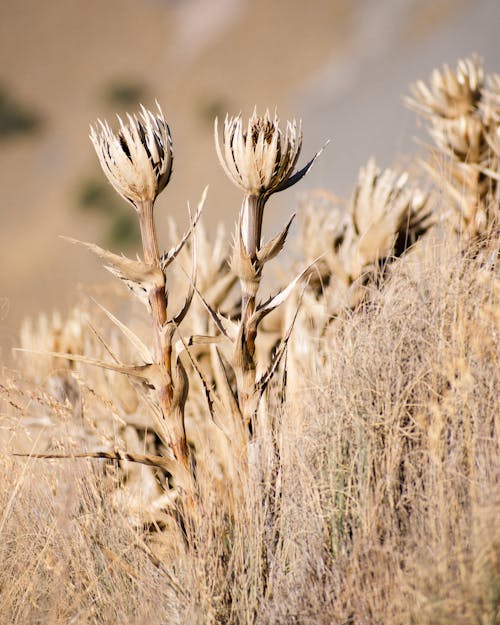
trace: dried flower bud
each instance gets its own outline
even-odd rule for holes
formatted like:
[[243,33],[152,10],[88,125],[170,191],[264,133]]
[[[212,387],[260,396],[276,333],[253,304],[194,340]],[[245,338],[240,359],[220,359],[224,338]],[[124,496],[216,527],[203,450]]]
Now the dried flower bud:
[[429,88],[422,80],[411,86],[412,97],[407,99],[409,107],[420,113],[431,117],[435,115],[443,118],[452,119],[470,113],[476,109],[479,102],[484,81],[484,71],[482,62],[476,55],[469,59],[459,60],[455,73],[446,64],[441,72],[436,69],[432,74]]
[[302,138],[301,124],[297,125],[295,121],[287,122],[285,133],[279,128],[279,120],[276,114],[272,120],[268,112],[263,116],[259,116],[254,112],[245,130],[242,123],[241,115],[225,119],[222,142],[222,148],[219,142],[217,119],[215,123],[215,138],[217,153],[223,169],[232,182],[248,195],[257,196],[267,195],[285,189],[299,180],[306,172],[297,177],[292,175],[301,150]]
[[156,115],[142,106],[139,117],[127,115],[128,124],[124,124],[119,116],[120,128],[115,136],[107,122],[98,121],[100,128],[91,127],[90,138],[93,144],[104,172],[115,190],[138,210],[142,202],[153,202],[169,181],[172,171],[172,141],[169,127],[159,107]]

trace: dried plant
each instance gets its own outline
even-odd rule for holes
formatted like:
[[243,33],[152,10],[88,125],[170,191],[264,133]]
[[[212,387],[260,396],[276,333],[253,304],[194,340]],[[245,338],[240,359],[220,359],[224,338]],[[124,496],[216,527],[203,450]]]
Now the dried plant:
[[241,318],[239,324],[226,324],[219,315],[217,321],[219,328],[234,344],[231,363],[236,383],[236,392],[231,401],[232,390],[228,387],[226,405],[243,423],[245,428],[254,428],[253,422],[261,396],[267,387],[285,351],[290,331],[285,332],[281,342],[267,371],[257,378],[257,365],[255,357],[255,343],[259,327],[264,318],[284,302],[308,270],[302,272],[275,296],[258,303],[257,298],[264,265],[277,256],[283,249],[293,217],[278,235],[266,243],[262,244],[262,227],[264,208],[271,195],[288,188],[300,181],[313,165],[318,153],[300,171],[294,172],[302,145],[301,123],[287,122],[285,132],[281,128],[276,113],[272,119],[268,111],[261,117],[254,112],[245,128],[241,115],[233,118],[226,117],[221,146],[216,119],[215,128],[215,140],[218,157],[224,170],[233,183],[243,191],[244,195],[235,234],[231,267],[239,280],[241,292]]
[[[421,80],[411,87],[412,96],[406,100],[409,107],[425,117],[429,125],[429,132],[436,146],[431,152],[432,162],[423,162],[424,166],[438,185],[444,186],[455,208],[454,218],[450,220],[454,229],[468,237],[484,235],[498,220],[497,182],[499,178],[498,157],[494,147],[500,121],[498,89],[499,82],[495,76],[488,76],[485,83],[483,63],[476,55],[469,59],[459,60],[456,72],[445,66],[442,72],[435,70],[432,75],[430,89]],[[443,158],[446,166],[443,172]]]
[[[463,175],[475,217],[471,218],[450,189],[450,172],[433,175],[471,235],[485,234],[456,248],[454,235],[445,229],[424,237],[434,221],[433,197],[419,190],[405,173],[379,169],[372,159],[362,170],[350,200],[344,204],[327,192],[312,193],[303,205],[299,244],[306,267],[274,296],[259,300],[264,266],[284,248],[291,221],[268,243],[262,241],[262,219],[268,198],[302,179],[315,159],[295,173],[302,142],[301,126],[290,121],[283,130],[276,116],[254,114],[245,126],[240,116],[226,119],[221,140],[216,127],[216,148],[224,170],[243,193],[232,249],[221,227],[212,241],[198,219],[204,200],[181,238],[171,221],[171,250],[160,254],[153,213],[154,203],[172,175],[172,137],[161,111],[128,118],[115,135],[104,122],[90,134],[110,184],[135,208],[141,228],[144,258],[130,259],[87,243],[146,309],[145,322],[122,312],[123,306],[79,303],[66,318],[43,316],[21,332],[20,375],[4,368],[0,385],[0,446],[9,452],[0,457],[0,558],[0,621],[17,625],[41,621],[60,625],[72,622],[229,623],[367,623],[439,625],[497,622],[500,596],[499,473],[499,316],[498,233],[491,210],[498,177],[500,77],[483,78],[482,65],[473,60],[434,74],[431,88],[420,85],[414,93],[420,112],[428,116],[440,155],[446,153],[455,176]],[[12,457],[12,448],[36,458],[75,458],[69,468]],[[472,170],[489,180],[487,192],[472,177]],[[296,286],[308,272],[308,281],[300,294]]]
[[410,182],[408,173],[399,173],[392,169],[380,170],[372,158],[366,166],[360,169],[357,184],[345,211],[327,195],[320,197],[316,194],[304,206],[304,222],[299,243],[305,260],[312,260],[322,248],[323,253],[311,278],[310,285],[316,296],[328,298],[328,311],[331,316],[346,306],[352,308],[358,305],[363,297],[364,287],[378,276],[381,270],[399,257],[427,231],[432,222],[431,198]]
[[[136,357],[135,349],[111,320],[108,311],[102,307],[96,310],[93,301],[84,298],[65,318],[55,312],[50,318],[43,314],[35,320],[25,320],[21,328],[20,345],[24,351],[16,352],[16,362],[23,375],[38,390],[32,391],[11,372],[5,372],[4,382],[16,404],[23,407],[29,401],[29,415],[20,414],[19,426],[30,434],[16,445],[17,451],[30,452],[43,450],[53,457],[54,449],[73,456],[85,450],[125,457],[127,453],[137,460],[143,455],[158,457],[168,452],[162,442],[162,429],[156,415],[155,405],[148,396],[141,382],[135,382],[123,374],[86,364],[87,359],[107,361],[110,356],[118,365],[119,359],[132,360]],[[173,492],[164,489],[168,472],[159,467],[161,461],[147,465],[124,460],[120,462],[120,480],[112,495],[115,505],[137,524],[165,522],[165,511],[173,501]],[[138,334],[147,336],[148,326],[129,317],[126,324]],[[69,358],[49,357],[47,353],[68,354]],[[70,359],[72,355],[82,357],[83,362]],[[118,291],[113,299],[120,300]],[[33,355],[34,350],[44,355]]]
[[[92,127],[90,136],[106,176],[117,192],[134,207],[139,217],[144,260],[134,260],[109,252],[91,243],[82,243],[106,262],[106,268],[121,280],[146,307],[151,320],[153,335],[153,346],[152,350],[128,327],[104,309],[108,316],[124,334],[142,360],[139,364],[124,364],[119,360],[112,363],[73,354],[52,354],[77,362],[90,364],[125,375],[133,381],[141,383],[144,389],[154,392],[156,411],[156,429],[167,451],[167,456],[135,456],[136,462],[157,466],[173,475],[178,487],[192,494],[193,488],[192,468],[185,430],[184,411],[188,390],[188,378],[183,365],[173,345],[174,334],[189,310],[194,294],[194,275],[181,309],[172,318],[167,315],[168,294],[166,271],[182,249],[195,226],[204,202],[206,189],[189,229],[177,245],[160,256],[153,214],[155,199],[168,183],[172,170],[172,141],[169,128],[159,107],[156,115],[143,107],[140,116],[128,116],[128,124],[120,123],[120,129],[115,136],[107,123],[99,122],[100,131]],[[98,452],[98,457],[134,460],[133,454],[126,452]]]
[[[371,158],[366,166],[360,169],[357,184],[347,205],[343,206],[339,200],[327,192],[315,192],[305,197],[301,206],[302,220],[300,231],[299,247],[305,260],[309,262],[321,254],[310,277],[307,288],[302,296],[302,306],[296,321],[296,328],[290,345],[287,363],[287,375],[290,388],[300,393],[305,381],[305,372],[313,370],[318,347],[331,323],[344,311],[353,311],[366,301],[371,289],[382,282],[392,264],[419,240],[433,223],[431,197],[412,184],[407,173],[399,173],[393,169],[380,170]],[[286,326],[295,315],[297,300],[290,299],[281,324]]]

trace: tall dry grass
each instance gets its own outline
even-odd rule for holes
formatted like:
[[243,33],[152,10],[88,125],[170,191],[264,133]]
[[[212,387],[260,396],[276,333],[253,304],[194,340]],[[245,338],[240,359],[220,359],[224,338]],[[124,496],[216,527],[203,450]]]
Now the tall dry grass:
[[[230,294],[237,280],[224,261],[232,256],[219,237],[213,247],[198,226],[198,257],[193,253],[193,237],[177,255],[181,269],[168,278],[171,294],[191,292],[186,332],[216,338],[218,343],[177,341],[179,366],[186,369],[190,389],[183,412],[190,470],[189,504],[168,468],[172,453],[155,420],[159,411],[152,389],[111,369],[89,367],[90,360],[130,362],[132,353],[109,310],[81,305],[67,319],[45,318],[23,329],[21,344],[45,351],[69,353],[68,359],[19,354],[20,373],[3,368],[0,384],[0,474],[0,623],[65,625],[70,623],[291,624],[386,625],[494,625],[500,622],[500,293],[497,189],[492,167],[499,165],[494,150],[488,163],[465,163],[466,167],[490,177],[491,193],[477,198],[488,210],[489,222],[477,222],[464,239],[441,218],[428,220],[427,199],[393,171],[381,172],[370,162],[343,214],[316,210],[312,199],[299,238],[306,261],[316,255],[315,231],[326,252],[302,295],[246,337],[244,310],[259,310],[253,293]],[[233,317],[248,348],[253,390],[262,365],[272,362],[293,319],[296,328],[258,408],[250,405],[230,350],[220,351],[215,325],[226,317]],[[148,323],[124,299],[112,310],[119,308],[136,344],[148,341]],[[246,414],[243,462],[218,420],[234,418]],[[14,458],[11,451],[62,453],[69,459]],[[442,179],[446,194],[434,214],[446,216],[449,205],[449,171]],[[204,300],[193,298],[191,278],[197,261]],[[155,459],[152,467],[125,460],[125,452]],[[70,458],[81,451],[107,455],[102,460]],[[234,393],[233,409],[220,396],[222,387]],[[405,217],[416,226],[411,236],[403,237]],[[453,171],[464,169],[450,156]],[[206,396],[213,397],[215,406],[207,407]],[[428,233],[429,222],[441,222]]]
[[54,461],[50,466],[3,457],[1,534],[0,621],[7,623],[167,623],[344,623],[493,624],[499,621],[500,595],[499,337],[499,271],[485,268],[472,249],[455,251],[449,241],[427,241],[424,255],[409,255],[367,305],[344,313],[317,348],[318,369],[275,415],[275,439],[262,439],[261,464],[247,482],[242,503],[235,507],[204,479],[200,497],[204,522],[181,529],[174,524],[163,530],[135,526],[109,502],[117,478],[112,465],[105,473],[80,461]]

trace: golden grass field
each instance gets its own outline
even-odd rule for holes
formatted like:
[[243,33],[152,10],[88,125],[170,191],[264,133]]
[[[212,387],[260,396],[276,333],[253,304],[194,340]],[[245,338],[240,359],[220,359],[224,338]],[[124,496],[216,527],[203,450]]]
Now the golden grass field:
[[[95,127],[92,139],[104,173],[140,224],[142,254],[128,258],[85,243],[115,275],[116,288],[92,286],[67,315],[41,314],[23,322],[13,366],[4,366],[0,383],[0,511],[0,624],[112,623],[414,625],[493,625],[500,622],[500,341],[499,211],[500,149],[500,76],[486,71],[480,58],[472,57],[437,70],[428,81],[414,84],[406,104],[423,118],[431,143],[419,162],[420,178],[366,162],[348,201],[340,202],[330,190],[316,190],[302,199],[297,237],[289,235],[287,226],[268,242],[261,235],[262,218],[277,194],[307,173],[310,155],[300,156],[301,126],[269,114],[218,119],[219,164],[239,192],[241,215],[215,233],[202,224],[212,219],[207,210],[197,223],[194,211],[185,237],[173,221],[157,228],[170,236],[158,246],[153,209],[157,197],[170,182],[172,156],[169,131],[161,111],[143,111],[120,127]],[[265,292],[272,266],[280,288]]]

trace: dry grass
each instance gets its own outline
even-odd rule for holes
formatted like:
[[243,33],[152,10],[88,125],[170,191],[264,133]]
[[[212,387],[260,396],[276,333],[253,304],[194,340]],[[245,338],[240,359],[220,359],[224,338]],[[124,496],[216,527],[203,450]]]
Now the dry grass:
[[[500,279],[498,263],[497,199],[487,195],[492,221],[481,234],[460,239],[452,227],[430,226],[425,202],[413,203],[414,188],[393,172],[380,173],[372,162],[362,174],[345,215],[310,205],[301,238],[304,256],[317,254],[309,238],[316,231],[327,253],[305,292],[287,353],[257,407],[245,408],[249,395],[238,374],[238,345],[243,345],[252,393],[260,374],[278,351],[296,311],[296,301],[275,311],[256,332],[245,332],[259,306],[247,284],[260,282],[260,266],[253,260],[254,277],[228,269],[229,252],[220,236],[213,247],[200,227],[196,233],[199,255],[193,254],[193,237],[176,260],[184,271],[172,271],[168,289],[182,301],[188,289],[186,328],[205,340],[175,343],[178,366],[186,370],[190,388],[182,415],[190,473],[189,490],[176,480],[175,447],[162,432],[170,414],[166,408],[160,421],[155,386],[120,374],[116,362],[132,362],[131,353],[111,312],[81,306],[66,319],[43,319],[22,331],[22,345],[72,355],[65,360],[19,355],[20,374],[4,369],[0,386],[0,556],[0,624],[67,623],[293,624],[384,625],[494,625],[500,622]],[[137,346],[148,340],[148,327],[125,302],[125,335]],[[76,454],[82,450],[108,455],[102,460],[14,458],[12,451]],[[216,329],[224,323],[240,325],[235,350],[222,351]],[[191,263],[199,262],[200,288],[216,311],[193,298]],[[125,460],[124,452],[155,459],[150,467]],[[399,246],[406,219],[411,222],[414,207],[416,230]],[[226,435],[240,415],[243,442]],[[255,258],[260,259],[260,235],[250,241]],[[485,170],[491,175],[499,160],[494,155]],[[240,275],[240,298],[230,293]],[[100,249],[114,264],[126,261]],[[88,367],[90,362],[105,362],[105,368]]]
[[[234,507],[210,486],[210,477],[200,476],[203,523],[186,528],[187,542],[175,524],[162,532],[132,525],[111,503],[116,478],[80,461],[59,461],[53,466],[2,458],[2,556],[0,621],[7,623],[164,623],[413,623],[424,624],[497,623],[500,604],[500,512],[498,330],[499,276],[483,267],[472,251],[449,251],[444,244],[428,241],[425,255],[408,256],[368,305],[343,315],[317,351],[319,369],[276,415],[275,440],[261,440],[261,465],[247,481],[242,505]],[[166,568],[157,568],[146,553],[151,547]],[[416,279],[416,267],[425,280]]]

